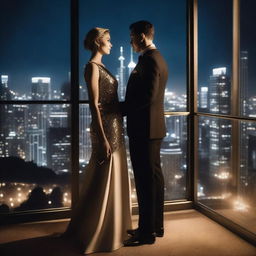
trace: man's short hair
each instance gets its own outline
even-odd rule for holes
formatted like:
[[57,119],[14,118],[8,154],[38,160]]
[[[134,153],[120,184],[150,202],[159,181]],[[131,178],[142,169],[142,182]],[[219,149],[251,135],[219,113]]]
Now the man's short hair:
[[144,33],[147,38],[153,39],[154,37],[154,26],[150,22],[143,20],[131,24],[129,28],[133,33],[138,34]]

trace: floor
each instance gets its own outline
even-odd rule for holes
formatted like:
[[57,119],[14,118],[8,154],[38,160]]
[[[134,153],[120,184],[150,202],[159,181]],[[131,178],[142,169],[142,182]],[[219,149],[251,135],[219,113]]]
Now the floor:
[[[165,214],[165,237],[157,239],[156,243],[152,245],[146,245],[134,247],[124,247],[111,253],[95,253],[94,256],[173,256],[256,256],[256,247],[248,243],[223,227],[195,210],[185,210],[181,211],[169,212]],[[0,256],[12,256],[16,255],[23,256],[70,256],[81,255],[61,239],[55,236],[55,233],[63,232],[68,222],[68,219],[61,220],[38,222],[0,227]],[[137,216],[133,216],[134,226],[136,226]]]

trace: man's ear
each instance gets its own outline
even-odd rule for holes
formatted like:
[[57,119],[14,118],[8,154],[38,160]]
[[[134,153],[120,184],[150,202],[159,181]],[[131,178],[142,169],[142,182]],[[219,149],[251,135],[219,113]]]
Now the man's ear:
[[144,35],[146,34],[142,33],[140,35],[140,42],[146,41],[145,40],[146,36]]

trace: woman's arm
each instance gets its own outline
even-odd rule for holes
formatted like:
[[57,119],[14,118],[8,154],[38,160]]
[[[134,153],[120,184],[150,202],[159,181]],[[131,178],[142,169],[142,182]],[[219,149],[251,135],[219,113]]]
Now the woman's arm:
[[109,156],[111,152],[110,146],[105,135],[103,127],[101,115],[100,110],[98,105],[99,95],[99,70],[97,65],[93,63],[91,63],[86,66],[84,77],[88,87],[89,98],[89,102],[91,107],[92,115],[92,119],[96,126],[97,132],[100,141],[101,143],[102,141],[104,150],[105,156]]

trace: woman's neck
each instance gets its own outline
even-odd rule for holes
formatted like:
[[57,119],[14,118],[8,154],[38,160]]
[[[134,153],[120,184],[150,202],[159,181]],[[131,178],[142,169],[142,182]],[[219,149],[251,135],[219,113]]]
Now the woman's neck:
[[90,61],[96,62],[96,63],[104,65],[102,63],[102,54],[97,51],[96,53],[93,53],[90,59]]

